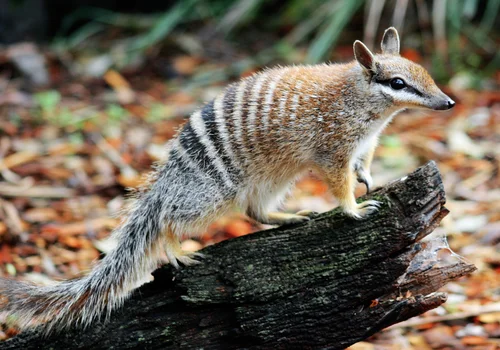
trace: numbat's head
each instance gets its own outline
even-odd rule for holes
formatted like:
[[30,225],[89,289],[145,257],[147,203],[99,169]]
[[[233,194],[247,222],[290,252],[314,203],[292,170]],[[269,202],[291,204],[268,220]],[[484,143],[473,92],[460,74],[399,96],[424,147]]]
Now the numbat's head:
[[361,67],[366,81],[369,85],[368,92],[372,96],[368,97],[375,103],[388,102],[399,108],[425,108],[437,110],[446,110],[452,108],[456,103],[439,89],[427,71],[419,65],[400,56],[400,43],[398,34],[396,29],[392,27],[385,31],[381,45],[382,53],[374,55],[361,41],[354,41],[354,56]]

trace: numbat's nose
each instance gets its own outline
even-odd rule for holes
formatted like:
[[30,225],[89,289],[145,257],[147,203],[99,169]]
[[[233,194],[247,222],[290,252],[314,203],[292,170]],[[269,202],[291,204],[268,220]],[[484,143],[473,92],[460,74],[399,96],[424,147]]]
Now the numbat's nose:
[[449,99],[448,99],[441,104],[433,108],[436,110],[448,110],[454,107],[456,103],[453,100]]

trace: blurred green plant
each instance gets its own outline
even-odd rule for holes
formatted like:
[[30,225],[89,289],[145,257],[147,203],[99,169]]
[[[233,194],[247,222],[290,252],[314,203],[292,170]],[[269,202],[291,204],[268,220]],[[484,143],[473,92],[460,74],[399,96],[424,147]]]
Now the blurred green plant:
[[[150,15],[131,15],[93,8],[85,8],[74,13],[66,19],[58,43],[70,48],[78,46],[90,37],[111,27],[123,28],[134,35],[119,42],[120,53],[113,56],[119,67],[133,62],[147,50],[163,41],[176,29],[186,29],[190,24],[217,23],[211,28],[236,40],[250,27],[257,27],[261,30],[276,33],[285,31],[286,35],[271,48],[264,49],[265,54],[257,54],[260,64],[266,64],[273,60],[300,60],[312,63],[328,60],[346,26],[358,26],[362,17],[364,24],[364,41],[370,47],[374,47],[375,39],[388,25],[394,25],[411,45],[406,47],[412,47],[423,51],[426,57],[432,58],[434,72],[440,81],[458,72],[469,70],[481,76],[493,74],[500,65],[500,58],[494,35],[498,35],[498,30],[494,30],[499,21],[500,0],[309,0],[270,1],[258,0],[214,0],[210,1],[180,0],[163,13]],[[91,21],[68,36],[68,30],[83,19]],[[293,53],[298,48],[308,48],[305,57]],[[405,30],[411,30],[413,36],[405,36]]]
[[61,127],[66,127],[73,124],[76,121],[72,114],[68,108],[62,107],[59,104],[61,100],[61,96],[59,92],[55,90],[49,90],[47,91],[42,91],[34,94],[33,97],[39,109],[35,111],[35,115],[39,117],[39,119],[47,121],[56,126]]
[[[55,126],[62,128],[67,128],[71,131],[79,131],[83,130],[87,122],[97,123],[99,119],[99,115],[94,108],[90,108],[74,111],[67,107],[60,104],[61,100],[61,96],[59,92],[55,90],[48,90],[35,93],[33,97],[37,107],[33,110],[33,115],[42,121],[48,122]],[[119,125],[131,115],[127,110],[118,104],[111,103],[106,106],[104,113],[108,125]]]
[[53,114],[55,110],[60,102],[61,96],[59,92],[55,90],[50,90],[48,91],[44,91],[34,94],[34,99],[37,104],[41,109],[41,110],[44,115],[48,115]]
[[342,1],[330,2],[333,4],[323,20],[324,22],[317,35],[309,47],[307,59],[307,63],[317,63],[325,59],[337,40],[344,28],[364,2],[363,0],[344,0]]
[[121,106],[117,104],[109,104],[107,107],[105,112],[108,118],[107,119],[110,123],[118,125],[119,124],[126,118],[129,116],[129,112]]
[[151,104],[148,112],[146,115],[146,121],[149,123],[154,123],[171,118],[171,112],[170,114],[168,108],[165,104],[161,103],[154,103],[152,104]]
[[46,121],[55,126],[62,128],[68,128],[72,131],[78,131],[83,130],[86,121],[95,117],[92,116],[80,116],[71,111],[68,107],[60,105],[61,100],[61,96],[59,92],[55,90],[36,92],[33,96],[35,102],[37,106],[33,112],[33,115],[40,120],[40,122]]
[[395,149],[399,149],[402,145],[402,143],[400,137],[396,135],[382,135],[380,141],[381,145],[386,146],[384,147]]
[[[173,29],[183,22],[191,20],[187,14],[198,0],[184,0],[179,2],[170,9],[162,14],[154,15],[132,15],[112,12],[108,10],[90,7],[85,7],[76,11],[65,19],[63,22],[60,34],[55,41],[55,46],[65,50],[77,47],[96,34],[105,31],[110,26],[123,28],[129,30],[143,31],[141,33],[126,39],[122,39],[116,49],[113,55],[118,67],[122,67],[136,61],[138,57],[145,51],[167,37]],[[67,35],[69,31],[77,22],[83,20],[91,20],[86,24],[71,34]]]

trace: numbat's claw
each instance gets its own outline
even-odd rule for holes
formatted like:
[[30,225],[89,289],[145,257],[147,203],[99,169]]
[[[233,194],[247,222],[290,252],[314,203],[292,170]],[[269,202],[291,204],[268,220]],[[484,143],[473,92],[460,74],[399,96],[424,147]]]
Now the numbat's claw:
[[312,218],[318,215],[319,215],[319,213],[315,211],[309,210],[305,209],[307,210],[302,210],[296,213],[296,215],[304,216],[307,217]]
[[357,205],[356,209],[349,209],[345,210],[345,214],[357,220],[364,218],[378,211],[378,210],[381,205],[381,203],[375,200],[368,200],[366,201],[361,203]]
[[357,180],[359,183],[363,183],[366,187],[366,193],[369,194],[371,190],[373,183],[372,177],[371,177],[370,173],[363,168],[359,168],[356,172],[357,176]]

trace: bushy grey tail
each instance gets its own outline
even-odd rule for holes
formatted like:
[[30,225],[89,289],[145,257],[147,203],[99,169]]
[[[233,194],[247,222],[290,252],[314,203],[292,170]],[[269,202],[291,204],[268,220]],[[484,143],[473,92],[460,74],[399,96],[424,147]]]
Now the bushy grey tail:
[[86,276],[82,278],[63,282],[55,286],[42,287],[27,283],[4,279],[0,279],[0,314],[7,316],[21,329],[26,329],[41,324],[46,333],[58,331],[71,326],[87,326],[92,322],[109,316],[112,310],[121,305],[131,292],[156,266],[159,260],[164,238],[165,222],[161,215],[165,197],[153,190],[143,194],[122,225],[116,231],[118,242],[116,249],[109,254]]

